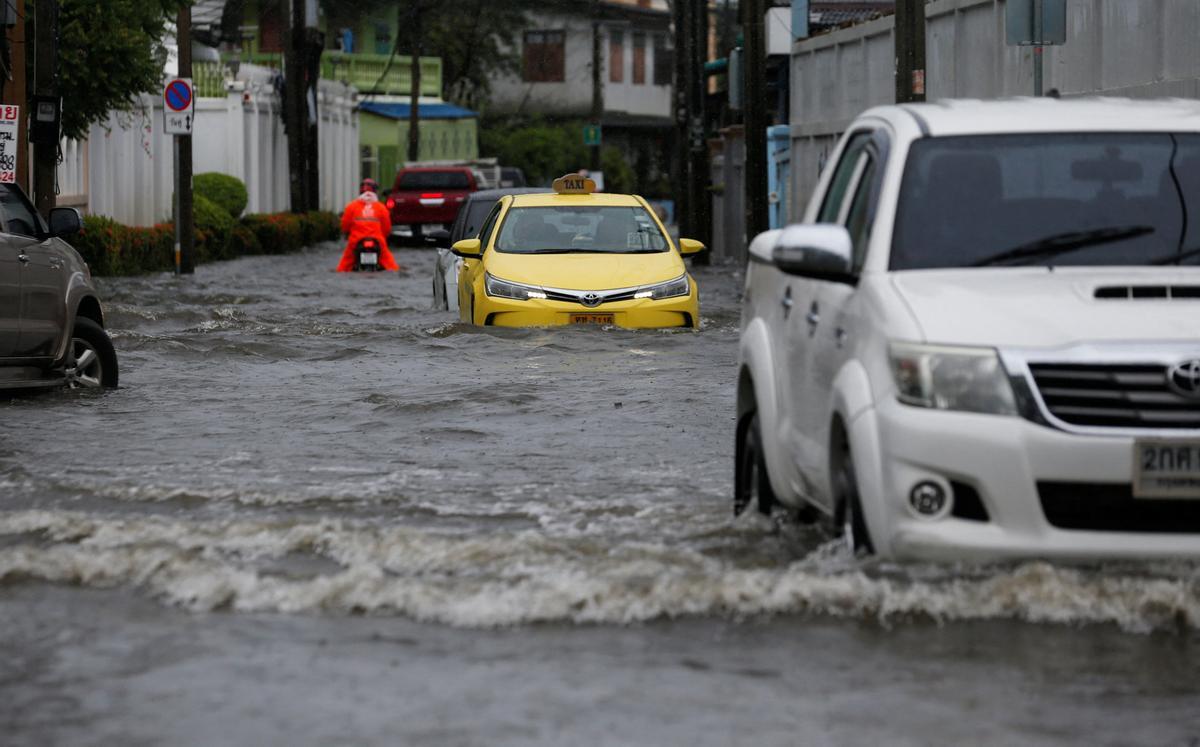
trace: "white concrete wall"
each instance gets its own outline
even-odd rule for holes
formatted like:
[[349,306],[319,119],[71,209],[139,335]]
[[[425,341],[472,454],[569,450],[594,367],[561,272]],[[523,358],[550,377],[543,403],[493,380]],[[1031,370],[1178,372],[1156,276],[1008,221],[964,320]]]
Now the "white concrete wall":
[[[1045,90],[1057,87],[1064,96],[1095,94],[1136,97],[1179,96],[1200,99],[1200,3],[1195,0],[1069,0],[1066,45],[1046,49],[1044,68]],[[791,73],[792,197],[790,203],[791,220],[801,215],[817,179],[819,167],[853,117],[869,107],[894,102],[894,67],[893,18],[887,17],[796,43],[792,49]],[[1033,94],[1032,49],[1005,44],[1005,0],[935,0],[926,6],[927,98],[992,98]]]
[[[105,123],[93,126],[85,148],[69,142],[64,144],[64,162],[58,167],[62,195],[73,194],[72,203],[93,214],[105,215],[130,225],[148,225],[171,220],[174,170],[172,137],[162,132],[162,107],[160,98],[147,95],[140,100],[141,110],[133,115],[114,115]],[[194,173],[215,171],[236,176],[246,184],[249,197],[247,212],[280,212],[290,208],[286,142],[278,100],[267,69],[244,66],[239,73],[239,88],[223,98],[197,98],[193,145]],[[319,129],[320,206],[337,212],[352,197],[358,181],[358,120],[352,88],[322,80],[318,108],[322,117]]]

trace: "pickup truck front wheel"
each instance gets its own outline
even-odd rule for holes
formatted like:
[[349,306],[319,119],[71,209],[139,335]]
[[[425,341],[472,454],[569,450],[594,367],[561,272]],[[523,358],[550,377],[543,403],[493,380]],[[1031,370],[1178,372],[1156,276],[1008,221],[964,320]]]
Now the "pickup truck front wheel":
[[762,440],[757,413],[752,413],[744,419],[736,444],[734,515],[740,515],[751,503],[755,504],[759,512],[768,516],[777,502],[771,486],[762,449]]
[[94,321],[85,317],[76,318],[67,365],[65,372],[69,388],[117,388],[119,374],[116,354],[110,338],[103,328]]

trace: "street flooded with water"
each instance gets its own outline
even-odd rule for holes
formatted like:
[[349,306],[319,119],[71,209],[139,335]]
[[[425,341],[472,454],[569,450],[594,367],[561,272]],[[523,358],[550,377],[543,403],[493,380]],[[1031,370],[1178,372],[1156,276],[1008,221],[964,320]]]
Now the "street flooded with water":
[[0,729],[3,744],[279,743],[330,744],[723,744],[741,740],[767,744],[1199,744],[1200,740],[1200,564],[1174,563],[1059,566],[1036,562],[998,566],[905,565],[855,559],[820,530],[751,513],[734,520],[731,505],[740,274],[729,267],[697,268],[703,328],[651,332],[596,328],[510,330],[473,328],[431,307],[432,251],[399,251],[406,276],[332,273],[340,249],[330,245],[289,257],[255,257],[201,266],[190,279],[159,276],[99,280],[121,364],[121,389],[99,395],[67,391],[0,399]]

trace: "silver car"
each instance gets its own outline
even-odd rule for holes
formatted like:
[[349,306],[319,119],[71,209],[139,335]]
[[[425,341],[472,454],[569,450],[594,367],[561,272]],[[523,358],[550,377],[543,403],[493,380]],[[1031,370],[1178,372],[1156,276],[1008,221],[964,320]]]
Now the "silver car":
[[450,246],[459,240],[476,237],[485,219],[498,199],[506,195],[548,192],[552,190],[540,188],[512,187],[496,189],[480,190],[469,194],[459,211],[456,219],[449,231],[444,230],[434,231],[427,235],[426,242],[437,246],[438,256],[433,279],[433,308],[458,311],[457,282],[458,270],[462,260],[450,251]]
[[18,186],[12,184],[0,184],[0,390],[63,385],[92,388],[118,386],[117,354],[105,329],[103,311],[86,262],[63,238],[81,230],[80,214],[73,208],[54,208],[50,213],[48,226]]

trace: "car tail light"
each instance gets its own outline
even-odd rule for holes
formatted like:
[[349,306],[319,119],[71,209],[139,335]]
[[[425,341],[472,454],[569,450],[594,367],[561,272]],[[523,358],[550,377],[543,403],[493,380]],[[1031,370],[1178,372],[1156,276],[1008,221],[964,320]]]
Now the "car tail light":
[[394,208],[396,203],[395,199],[388,197],[386,204],[388,209],[390,210]]
[[424,193],[420,195],[420,199],[440,199],[444,197],[444,193]]

